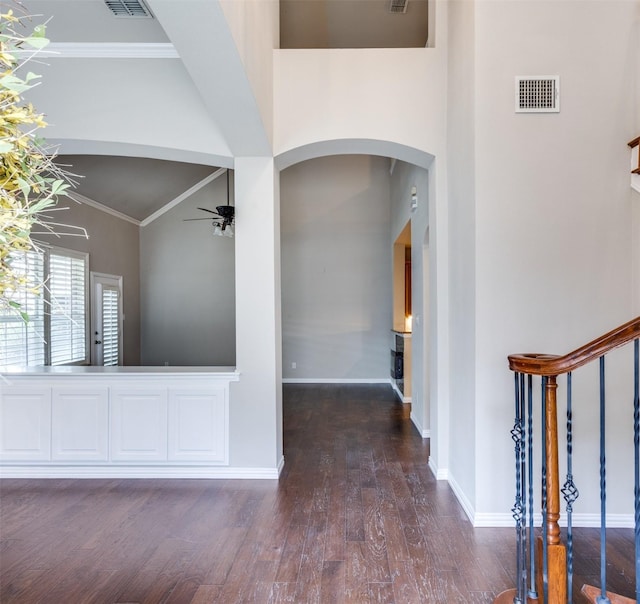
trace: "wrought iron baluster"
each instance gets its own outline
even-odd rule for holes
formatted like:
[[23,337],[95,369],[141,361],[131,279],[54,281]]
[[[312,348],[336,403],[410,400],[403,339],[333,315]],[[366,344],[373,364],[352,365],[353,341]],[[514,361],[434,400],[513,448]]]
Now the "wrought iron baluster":
[[528,533],[529,545],[529,564],[530,568],[529,575],[529,585],[528,598],[536,600],[538,599],[537,587],[535,583],[536,576],[535,571],[536,566],[535,559],[534,511],[533,472],[533,387],[533,377],[529,373],[528,378],[528,427],[527,431],[528,443],[528,483],[529,497],[528,501],[529,505],[529,529]]
[[527,509],[527,491],[525,487],[526,473],[526,421],[525,374],[520,374],[520,424],[521,428],[520,433],[520,472],[522,487],[522,500],[521,504],[522,518],[520,525],[521,543],[522,577],[522,589],[523,601],[526,601],[527,585],[527,566],[526,562],[527,544],[526,519]]
[[635,559],[636,581],[636,602],[640,602],[640,376],[640,338],[634,341],[634,435],[635,471],[634,501],[635,519]]
[[599,604],[610,604],[610,601],[606,594],[606,453],[605,430],[605,359],[602,355],[599,360],[600,374],[600,488],[601,510],[600,545],[600,567],[601,593],[595,601]]
[[526,582],[524,571],[524,566],[525,562],[522,557],[522,539],[523,515],[522,492],[522,476],[521,453],[522,436],[521,395],[521,385],[523,378],[522,374],[514,372],[515,388],[515,416],[514,425],[511,431],[512,439],[515,445],[516,494],[514,505],[512,509],[512,514],[516,524],[517,544],[517,557],[516,561],[517,571],[517,593],[513,600],[515,604],[522,604],[524,601],[523,580]]
[[570,371],[567,375],[567,412],[567,473],[566,480],[562,489],[562,493],[566,503],[567,517],[567,588],[568,602],[572,602],[573,564],[573,545],[572,522],[572,514],[573,504],[579,496],[579,492],[574,483],[572,471],[572,442],[573,438],[572,429],[572,375]]
[[547,412],[547,403],[546,398],[548,377],[543,376],[542,381],[542,438],[542,464],[541,468],[542,484],[541,506],[542,516],[543,535],[542,542],[542,569],[543,591],[543,602],[548,602],[548,539],[547,508],[547,424],[546,420]]

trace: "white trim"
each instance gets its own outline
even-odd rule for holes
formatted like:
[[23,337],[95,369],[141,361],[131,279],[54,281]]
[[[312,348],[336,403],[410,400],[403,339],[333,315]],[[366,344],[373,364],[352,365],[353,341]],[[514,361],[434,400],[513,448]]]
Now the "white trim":
[[83,203],[101,211],[126,221],[139,226],[141,224],[140,221],[125,214],[111,208],[87,197],[79,193],[71,191],[67,196],[79,203]]
[[411,403],[413,398],[409,397],[405,397],[403,393],[401,392],[397,386],[396,382],[394,379],[390,379],[388,380],[399,399],[404,403]]
[[472,521],[474,528],[515,528],[515,521],[510,513],[475,513]]
[[448,470],[446,469],[438,469],[436,464],[432,456],[429,456],[428,465],[432,472],[434,476],[437,480],[447,480],[449,475]]
[[35,465],[26,466],[12,465],[2,465],[0,469],[0,478],[9,478],[39,479],[46,478],[57,479],[68,478],[72,479],[95,478],[193,478],[216,479],[270,479],[276,480],[280,477],[278,468],[194,466],[143,466],[139,465],[115,466],[57,466]]
[[[475,513],[473,520],[473,526],[477,528],[497,528],[502,527],[515,528],[515,523],[513,516],[509,513]],[[574,528],[600,528],[600,514],[573,513],[572,524]],[[634,528],[635,522],[633,514],[607,514],[606,519],[606,524],[607,528]],[[541,526],[542,519],[540,514],[535,514],[534,525],[537,527]],[[560,527],[567,527],[567,516],[563,514],[559,521]]]
[[284,456],[281,456],[279,463],[278,461],[277,470],[278,476],[279,478],[281,474],[283,469],[284,469],[285,461]]
[[386,378],[306,378],[283,378],[281,383],[298,384],[389,384],[390,380]]
[[220,168],[191,187],[150,215],[139,223],[143,228],[196,192],[223,174],[228,170],[224,168]]
[[420,434],[422,438],[430,438],[431,433],[429,429],[424,429],[418,420],[416,415],[411,411],[410,418]]
[[448,480],[449,485],[468,518],[473,525],[475,518],[475,512],[474,507],[467,497],[463,490],[452,475],[449,475]]
[[181,58],[172,43],[106,43],[84,42],[53,42],[37,53],[39,57],[54,58],[101,58],[176,59]]

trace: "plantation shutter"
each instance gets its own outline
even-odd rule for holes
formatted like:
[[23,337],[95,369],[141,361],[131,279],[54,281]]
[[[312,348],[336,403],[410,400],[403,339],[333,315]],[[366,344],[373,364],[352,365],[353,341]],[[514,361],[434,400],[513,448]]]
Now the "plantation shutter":
[[117,366],[119,361],[119,321],[118,312],[119,308],[118,299],[119,292],[117,288],[113,288],[105,286],[102,291],[102,332],[103,354],[103,366]]
[[84,362],[87,356],[86,350],[86,256],[56,249],[50,252],[49,263],[50,321],[50,364],[55,365]]
[[[18,304],[20,308],[12,310],[5,308],[0,309],[0,366],[18,366],[43,365],[45,361],[45,329],[43,292],[44,272],[44,258],[42,254],[31,251],[16,254],[11,261],[11,266],[17,274],[25,274],[26,286],[9,296],[11,301]],[[26,313],[26,320],[22,318],[19,312]]]

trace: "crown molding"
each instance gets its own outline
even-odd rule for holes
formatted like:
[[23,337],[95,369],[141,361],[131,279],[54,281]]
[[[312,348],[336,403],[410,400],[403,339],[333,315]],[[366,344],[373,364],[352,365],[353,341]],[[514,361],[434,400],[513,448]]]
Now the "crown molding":
[[63,43],[59,42],[49,44],[46,48],[37,52],[38,56],[50,58],[120,58],[159,59],[174,59],[180,57],[172,43],[113,43],[71,42]]
[[103,212],[136,225],[139,226],[142,222],[125,214],[111,208],[76,192],[71,191],[67,196],[77,202],[85,204]]
[[220,168],[203,179],[166,204],[158,210],[153,213],[139,223],[143,228],[192,195],[200,189],[217,178],[221,175],[226,173],[228,169]]

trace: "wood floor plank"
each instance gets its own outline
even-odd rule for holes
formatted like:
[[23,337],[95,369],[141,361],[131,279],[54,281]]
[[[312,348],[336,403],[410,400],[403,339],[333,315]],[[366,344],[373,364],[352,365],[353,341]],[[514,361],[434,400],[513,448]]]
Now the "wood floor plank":
[[365,556],[363,552],[364,545],[363,542],[355,541],[357,542],[347,542],[346,547],[345,580],[345,602],[352,604],[368,604],[370,597],[369,584],[367,576],[367,569]]
[[[490,603],[495,595],[515,584],[515,529],[473,529],[447,482],[436,480],[428,467],[429,441],[420,437],[408,416],[408,410],[386,385],[321,385],[301,384],[284,386],[283,408],[284,468],[280,480],[0,480],[0,603],[5,604],[250,604],[355,604]],[[608,589],[632,598],[635,566],[633,529],[608,530]],[[586,602],[579,592],[584,582],[595,584],[599,581],[599,541],[597,529],[575,529],[574,604]]]

